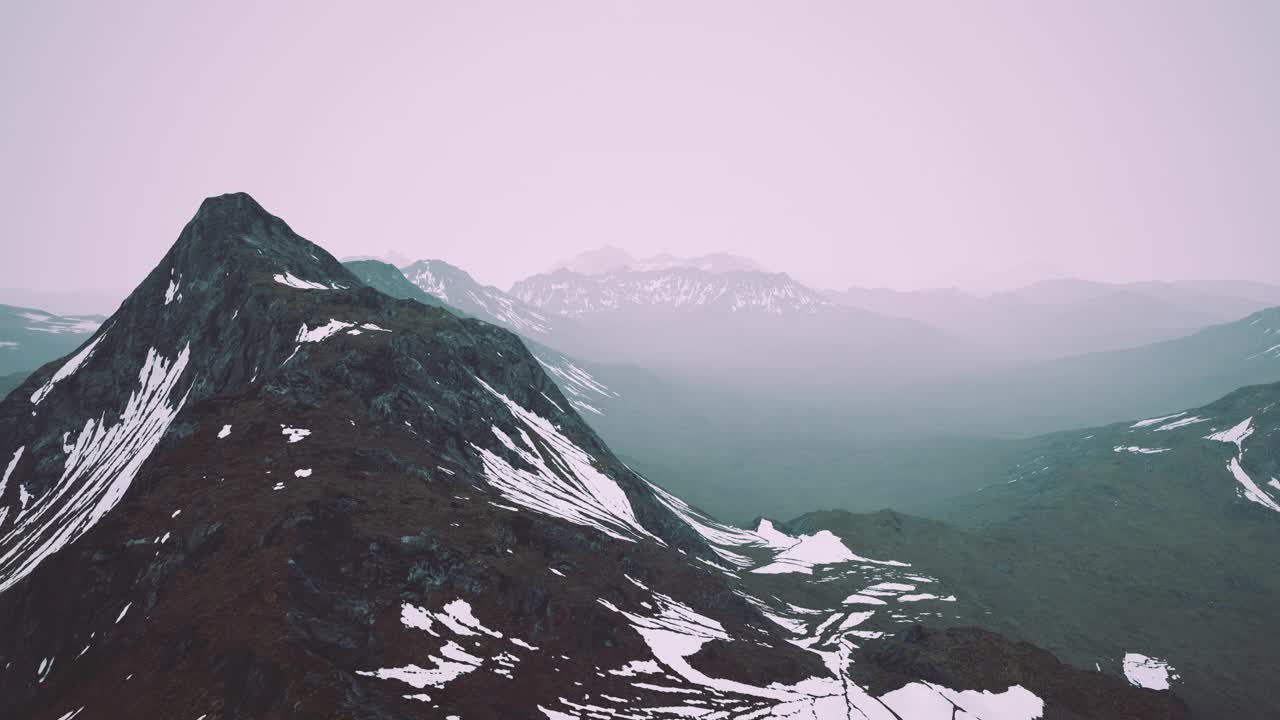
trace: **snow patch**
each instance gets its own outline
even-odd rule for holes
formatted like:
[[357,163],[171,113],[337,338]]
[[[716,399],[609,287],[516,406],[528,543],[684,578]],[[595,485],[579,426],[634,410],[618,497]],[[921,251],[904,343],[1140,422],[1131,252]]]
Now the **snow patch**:
[[345,289],[345,286],[335,284],[331,285],[326,285],[321,283],[304,280],[295,276],[289,272],[282,274],[276,274],[273,279],[280,284],[299,289],[332,290],[336,290]]
[[282,430],[282,434],[288,437],[288,443],[294,443],[299,442],[303,439],[311,434],[310,430],[302,428],[284,427]]
[[181,297],[177,294],[180,286],[180,280],[176,281],[171,277],[165,296],[165,306],[169,305],[174,299],[176,295],[180,301]]
[[1160,426],[1155,429],[1155,432],[1168,431],[1183,427],[1208,421],[1209,419],[1196,416],[1184,418]]
[[1170,681],[1179,677],[1172,667],[1165,661],[1136,653],[1126,653],[1123,662],[1124,673],[1127,680],[1134,686],[1156,690],[1168,690],[1170,686]]
[[[1240,464],[1238,457],[1233,457],[1227,466],[1229,470],[1240,485],[1244,488],[1243,493],[1246,499],[1276,512],[1280,512],[1280,505],[1273,499],[1249,477]],[[1276,484],[1276,480],[1272,480],[1272,484]]]
[[1253,433],[1253,429],[1252,425],[1253,417],[1247,418],[1231,428],[1206,436],[1205,439],[1234,444],[1236,445],[1239,452],[1243,452],[1242,443]]
[[1131,429],[1141,428],[1162,423],[1186,415],[1186,410],[1178,413],[1144,420],[1135,423],[1131,426]]
[[305,322],[301,327],[296,338],[296,342],[301,343],[309,343],[320,342],[344,329],[352,327],[354,323],[341,321],[334,319],[330,319],[328,323],[310,330]]
[[1170,448],[1146,448],[1138,446],[1117,446],[1113,448],[1113,452],[1120,453],[1143,454],[1158,454],[1168,452]]

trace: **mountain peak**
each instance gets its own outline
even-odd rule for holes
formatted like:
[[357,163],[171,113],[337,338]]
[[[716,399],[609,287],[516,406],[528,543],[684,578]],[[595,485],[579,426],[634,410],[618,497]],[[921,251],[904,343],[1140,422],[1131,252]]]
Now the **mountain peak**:
[[468,315],[485,319],[523,334],[545,334],[551,331],[548,318],[495,287],[482,285],[464,270],[445,261],[433,259],[424,259],[401,268],[405,278],[429,295]]
[[249,193],[239,191],[206,197],[202,202],[196,214],[196,218],[206,214],[223,213],[248,212],[260,214],[269,214]]
[[237,192],[206,198],[184,228],[173,246],[139,289],[153,283],[166,284],[166,305],[175,297],[167,288],[171,286],[179,293],[184,283],[191,289],[204,289],[242,276],[250,282],[274,282],[301,289],[345,289],[360,285],[347,270],[325,250],[296,234],[285,221],[269,212],[247,193]]

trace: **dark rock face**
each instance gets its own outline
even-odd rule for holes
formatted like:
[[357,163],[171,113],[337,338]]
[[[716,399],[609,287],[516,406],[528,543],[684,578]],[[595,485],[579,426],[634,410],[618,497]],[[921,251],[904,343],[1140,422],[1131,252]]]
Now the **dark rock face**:
[[[361,718],[676,717],[693,708],[731,716],[857,717],[847,675],[848,638],[818,611],[795,607],[786,597],[842,596],[849,564],[789,575],[749,575],[720,563],[768,564],[780,553],[757,534],[716,526],[626,469],[583,422],[517,337],[505,330],[363,287],[349,271],[242,194],[207,200],[166,257],[70,364],[62,360],[41,369],[0,405],[0,467],[7,466],[0,504],[0,651],[0,716],[67,720],[79,711],[92,718]],[[781,624],[790,612],[802,629],[822,624],[824,655],[804,650]],[[861,694],[863,706],[888,712],[877,700]],[[739,543],[742,557],[710,543]]]

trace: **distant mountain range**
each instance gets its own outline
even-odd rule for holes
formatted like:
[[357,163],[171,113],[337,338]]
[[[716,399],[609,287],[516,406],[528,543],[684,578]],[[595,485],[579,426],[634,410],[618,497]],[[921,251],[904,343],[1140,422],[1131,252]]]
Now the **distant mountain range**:
[[[592,277],[564,271],[518,282],[515,295],[477,283],[467,272],[440,260],[424,260],[398,268],[374,260],[348,263],[349,271],[380,291],[500,325],[520,334],[574,406],[631,462],[697,503],[736,520],[748,520],[766,507],[783,514],[802,511],[807,501],[774,482],[780,474],[801,474],[826,497],[850,509],[916,508],[923,498],[968,492],[998,466],[1006,439],[1200,404],[1240,386],[1280,379],[1280,320],[1270,311],[1144,347],[1035,362],[1018,361],[951,337],[924,323],[840,306],[780,273],[707,273],[699,270],[627,271]],[[1016,306],[1089,318],[1079,308],[1116,298],[1109,286],[1061,280],[1026,288]],[[68,337],[0,379],[0,389],[18,384],[30,368],[58,355],[83,337]],[[957,454],[984,459],[982,468],[939,476],[931,470],[938,461]],[[1159,304],[1162,287],[1146,287],[1142,302]],[[1216,293],[1217,287],[1178,290],[1184,298]],[[1266,297],[1266,286],[1245,286],[1251,297]],[[0,333],[0,342],[26,342]],[[726,491],[734,487],[751,490],[746,495]]]
[[600,275],[586,275],[566,270],[531,277],[516,283],[511,290],[512,296],[529,305],[549,314],[576,317],[641,308],[747,313],[754,312],[776,315],[795,313],[811,314],[834,304],[782,273],[743,272],[719,273],[693,268],[678,267],[659,270],[637,270],[615,271]]
[[447,304],[468,314],[508,328],[519,333],[536,337],[550,335],[554,324],[549,317],[518,302],[506,293],[492,286],[482,286],[463,270],[440,260],[421,260],[400,268],[406,278],[420,289]]
[[[745,529],[716,521],[625,466],[587,425],[515,333],[429,303],[382,294],[242,193],[207,199],[160,262],[110,318],[70,355],[42,366],[0,405],[0,716],[29,718],[276,717],[402,719],[426,716],[480,720],[519,717],[673,720],[691,717],[911,720],[1172,719],[1190,718],[1174,676],[1155,657],[1134,670],[1126,658],[1109,658],[1106,673],[1070,667],[1043,650],[982,628],[934,629],[944,614],[980,615],[936,577],[901,560],[861,555],[828,530],[797,534],[765,518]],[[396,283],[375,265],[362,265],[368,277]]]
[[97,289],[53,290],[38,288],[0,288],[0,304],[30,308],[41,308],[40,312],[53,315],[69,316],[104,317],[113,312],[127,294],[127,289]]
[[[422,260],[399,269],[375,260],[346,264],[361,281],[386,293],[496,324],[519,333],[574,407],[632,463],[697,503],[734,520],[746,521],[767,508],[784,515],[804,511],[809,501],[775,482],[779,475],[802,475],[808,487],[844,507],[861,510],[889,507],[912,510],[929,498],[967,493],[1000,467],[1009,439],[1200,404],[1240,386],[1280,379],[1280,322],[1272,310],[1136,349],[1101,352],[1040,362],[1014,359],[942,333],[929,324],[838,305],[782,274],[738,272],[716,274],[685,268],[661,271],[628,271],[592,276],[562,271],[517,283],[520,296],[479,284],[466,272],[441,260]],[[1081,307],[1116,300],[1111,286],[1057,280],[1022,290],[1016,306],[1088,318]],[[62,353],[84,338],[67,335],[57,347],[41,351],[0,380],[0,390],[17,385],[31,368]],[[982,460],[942,476],[933,471],[936,464],[958,455]],[[1219,296],[1219,287],[1176,289],[1181,298]],[[1144,286],[1143,303],[1163,303],[1169,288]],[[1249,297],[1266,297],[1267,286],[1245,285]],[[0,342],[31,343],[0,332]]]
[[597,275],[623,271],[650,271],[683,268],[712,273],[743,272],[767,272],[765,268],[750,258],[722,252],[690,257],[681,257],[670,254],[659,254],[639,259],[619,248],[608,246],[582,253],[550,268],[549,272],[563,270],[586,275]]
[[976,378],[969,383],[931,386],[929,394],[935,404],[925,404],[917,409],[958,412],[961,407],[968,408],[973,432],[1006,434],[1020,427],[1025,434],[1092,425],[1118,417],[1160,413],[1204,403],[1242,386],[1274,382],[1280,378],[1280,306],[1255,312],[1242,319],[1205,328],[1186,336],[1129,349],[1062,358],[1012,369],[995,376]]
[[77,347],[101,325],[105,318],[101,316],[63,316],[37,309],[0,305],[0,376],[33,370],[51,359],[65,354]]
[[1213,324],[1235,320],[1265,308],[1280,305],[1280,288],[1251,283],[1144,283],[1108,284],[1072,279],[1042,281],[1013,291],[983,296],[952,289],[914,291],[856,288],[824,294],[826,298],[849,306],[930,324],[1022,363],[1134,347],[1179,337]]

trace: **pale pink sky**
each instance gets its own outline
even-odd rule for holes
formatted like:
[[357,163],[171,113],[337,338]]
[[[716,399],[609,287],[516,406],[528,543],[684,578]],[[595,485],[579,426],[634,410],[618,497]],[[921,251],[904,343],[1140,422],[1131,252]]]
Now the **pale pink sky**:
[[581,250],[612,243],[636,253],[734,251],[818,285],[987,286],[1067,274],[1106,280],[1212,278],[1280,279],[1280,2],[1130,2],[710,2],[116,3],[8,2],[0,12],[0,243],[0,286],[131,288],[156,262],[204,196],[243,189],[337,256],[385,251],[450,260],[501,286]]

